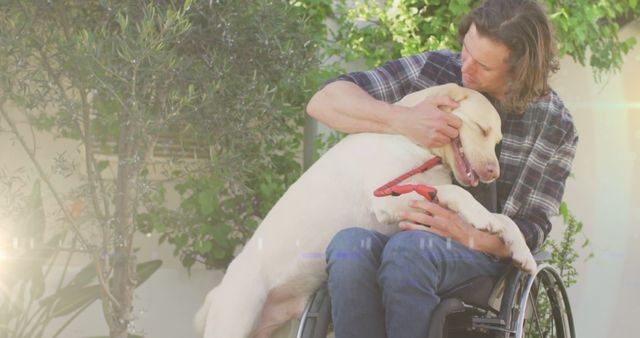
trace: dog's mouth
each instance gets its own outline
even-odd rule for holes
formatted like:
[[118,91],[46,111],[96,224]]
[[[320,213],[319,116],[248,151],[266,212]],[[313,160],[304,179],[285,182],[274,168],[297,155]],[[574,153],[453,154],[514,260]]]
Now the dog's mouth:
[[453,148],[455,166],[454,171],[456,177],[460,184],[465,186],[469,186],[476,187],[479,182],[479,176],[471,166],[471,165],[466,157],[459,136],[458,138],[453,139],[451,143]]

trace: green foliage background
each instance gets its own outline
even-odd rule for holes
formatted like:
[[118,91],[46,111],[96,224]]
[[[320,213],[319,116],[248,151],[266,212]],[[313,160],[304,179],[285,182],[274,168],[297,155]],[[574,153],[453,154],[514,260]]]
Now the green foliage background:
[[[335,46],[329,53],[343,56],[345,61],[350,61],[364,59],[369,67],[377,66],[389,60],[429,50],[448,49],[459,50],[460,46],[457,36],[458,24],[463,16],[483,1],[479,0],[401,0],[397,1],[389,0],[382,1],[368,0],[357,1],[355,6],[346,6],[348,2],[341,0],[336,7],[332,18],[339,24],[334,36]],[[556,33],[560,56],[568,55],[581,64],[592,66],[597,78],[620,69],[622,58],[636,43],[635,38],[621,40],[618,35],[621,25],[637,17],[640,12],[637,0],[622,1],[616,0],[593,1],[589,0],[543,0],[548,12]]]
[[232,258],[236,248],[247,240],[261,219],[287,188],[301,173],[300,155],[305,102],[318,85],[319,62],[318,53],[318,32],[323,29],[321,21],[315,21],[299,6],[282,1],[228,1],[211,7],[204,3],[196,6],[191,22],[193,26],[183,40],[191,55],[197,55],[199,60],[188,65],[188,72],[197,77],[189,80],[195,92],[208,94],[195,113],[182,121],[190,127],[185,131],[203,142],[211,150],[211,157],[204,163],[190,164],[167,173],[172,182],[170,188],[178,192],[181,201],[178,208],[166,207],[165,200],[167,184],[160,186],[144,202],[146,212],[139,215],[138,220],[141,231],[161,233],[161,241],[167,241],[174,246],[184,265],[190,267],[197,261],[209,267],[224,268]]

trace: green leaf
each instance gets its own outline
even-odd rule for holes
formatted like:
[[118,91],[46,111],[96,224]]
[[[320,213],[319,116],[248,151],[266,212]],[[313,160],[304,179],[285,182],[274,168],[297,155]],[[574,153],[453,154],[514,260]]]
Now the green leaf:
[[181,259],[182,264],[186,267],[189,268],[195,263],[195,259],[193,256],[189,255],[185,256]]
[[41,113],[36,116],[29,115],[29,120],[32,126],[36,129],[40,131],[51,131],[56,121],[56,117],[52,116],[45,113]]
[[201,212],[206,216],[213,214],[218,208],[218,203],[217,199],[215,195],[209,191],[203,191],[198,194],[198,200]]
[[213,243],[209,240],[205,240],[201,241],[198,241],[196,245],[196,250],[201,254],[206,254],[212,249],[213,245]]
[[67,315],[95,301],[100,297],[101,287],[97,285],[92,286],[79,288],[80,287],[73,287],[61,290],[63,293],[55,304],[51,313],[51,317],[55,318]]
[[80,288],[84,287],[96,278],[96,274],[95,270],[94,263],[89,263],[78,272],[68,284],[57,292],[41,300],[40,301],[40,305],[43,306],[49,305],[63,298],[72,297],[67,294],[71,294],[75,292]]
[[165,232],[167,227],[165,223],[159,222],[153,224],[153,228],[156,232],[161,233]]
[[245,222],[245,226],[246,226],[250,229],[256,229],[258,225],[258,222],[254,219],[249,219]]
[[138,264],[136,268],[137,282],[136,288],[142,284],[152,276],[162,265],[162,260],[152,260],[142,263]]
[[[56,293],[40,301],[40,306],[46,306],[55,302],[54,309],[56,315],[61,316],[68,314],[94,300],[91,297],[95,295],[96,299],[100,296],[100,286],[96,285],[88,286],[84,286],[92,280],[95,276],[95,271],[93,267],[93,263],[90,263],[81,270],[68,285]],[[160,268],[162,264],[162,260],[154,260],[138,264],[136,269],[137,283],[136,287],[140,285],[150,278],[150,276]]]
[[560,203],[559,211],[563,218],[563,222],[565,225],[568,221],[568,209],[566,204],[564,201]]
[[216,259],[221,259],[225,257],[226,256],[226,252],[223,249],[216,247],[213,250],[213,254]]
[[73,278],[67,285],[70,286],[81,287],[85,286],[94,280],[97,276],[95,264],[92,262],[83,267]]
[[225,225],[214,225],[211,229],[210,233],[211,233],[216,240],[217,241],[221,242],[225,240],[228,236],[231,231],[231,226]]
[[108,168],[109,164],[109,161],[105,160],[101,161],[99,161],[96,166],[96,171],[99,173],[103,171],[104,169]]
[[30,292],[31,299],[39,299],[43,296],[45,289],[45,277],[42,271],[43,270],[37,270],[31,279],[31,283]]

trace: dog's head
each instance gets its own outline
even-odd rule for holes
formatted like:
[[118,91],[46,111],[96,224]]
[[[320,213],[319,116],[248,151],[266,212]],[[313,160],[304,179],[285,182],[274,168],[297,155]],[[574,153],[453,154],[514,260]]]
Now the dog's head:
[[500,171],[498,160],[495,151],[495,147],[502,138],[500,117],[493,105],[480,93],[470,89],[451,84],[443,86],[444,93],[440,95],[447,95],[459,102],[459,107],[451,112],[460,118],[463,123],[459,130],[459,137],[455,139],[449,144],[434,151],[453,172],[456,179],[462,186],[477,186],[479,181],[486,183],[491,182],[499,177]]

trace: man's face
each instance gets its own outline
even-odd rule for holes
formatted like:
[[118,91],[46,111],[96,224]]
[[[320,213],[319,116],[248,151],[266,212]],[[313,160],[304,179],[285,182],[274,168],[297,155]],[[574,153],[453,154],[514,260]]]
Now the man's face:
[[507,87],[510,67],[507,63],[509,52],[508,48],[503,44],[490,39],[479,34],[474,23],[470,27],[463,40],[463,46],[461,55],[462,61],[462,69],[463,83],[465,87],[486,93],[499,100],[503,100]]

